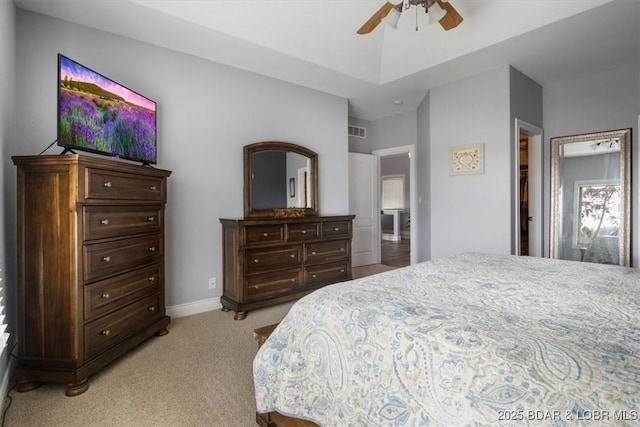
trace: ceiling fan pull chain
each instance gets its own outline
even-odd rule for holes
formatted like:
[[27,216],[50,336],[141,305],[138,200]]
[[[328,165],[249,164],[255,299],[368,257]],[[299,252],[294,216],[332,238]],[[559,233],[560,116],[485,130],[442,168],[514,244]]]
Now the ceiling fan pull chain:
[[415,19],[416,21],[416,27],[415,31],[417,32],[419,30],[418,25],[418,7],[416,5],[415,9],[416,13]]

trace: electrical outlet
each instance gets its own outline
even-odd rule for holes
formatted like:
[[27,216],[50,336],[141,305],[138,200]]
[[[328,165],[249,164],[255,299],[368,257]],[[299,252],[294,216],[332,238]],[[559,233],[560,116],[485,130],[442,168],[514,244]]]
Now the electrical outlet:
[[217,285],[215,276],[208,279],[208,285],[210,290],[216,289]]

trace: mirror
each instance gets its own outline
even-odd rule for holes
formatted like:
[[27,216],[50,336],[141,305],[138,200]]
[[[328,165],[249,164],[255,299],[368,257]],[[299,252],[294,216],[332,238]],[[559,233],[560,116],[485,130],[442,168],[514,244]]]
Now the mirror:
[[309,149],[295,144],[282,142],[262,142],[244,146],[244,203],[245,217],[274,217],[276,210],[287,209],[304,209],[304,215],[317,215],[318,209],[318,191],[317,154]]
[[626,266],[630,266],[630,209],[631,203],[630,158],[631,128],[611,131],[571,136],[551,138],[551,198],[550,257],[554,258]]

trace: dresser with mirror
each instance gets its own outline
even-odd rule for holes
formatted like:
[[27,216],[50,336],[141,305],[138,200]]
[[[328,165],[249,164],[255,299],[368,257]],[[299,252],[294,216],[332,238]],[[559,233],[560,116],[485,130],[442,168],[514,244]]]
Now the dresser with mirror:
[[297,299],[323,286],[351,279],[351,248],[353,215],[325,216],[318,215],[318,154],[297,144],[281,142],[261,142],[244,146],[244,219],[221,219],[223,247],[223,294],[220,300],[224,311],[234,310],[236,320],[244,319],[248,311]]

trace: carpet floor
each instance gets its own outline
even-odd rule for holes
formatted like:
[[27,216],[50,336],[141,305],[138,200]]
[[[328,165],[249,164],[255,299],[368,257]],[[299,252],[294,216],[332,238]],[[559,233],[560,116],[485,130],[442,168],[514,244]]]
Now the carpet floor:
[[[13,388],[9,394],[11,402],[5,414],[4,426],[53,427],[119,426],[123,427],[240,426],[255,426],[255,406],[252,369],[252,363],[257,351],[257,345],[253,338],[253,329],[281,321],[293,303],[285,303],[272,307],[248,312],[246,319],[239,321],[233,320],[233,313],[217,310],[171,320],[168,335],[152,338],[88,379],[91,387],[84,393],[75,397],[65,396],[66,386],[58,384],[45,384],[33,391],[20,394]],[[386,266],[375,265],[352,269],[354,278],[361,277],[392,269]]]

